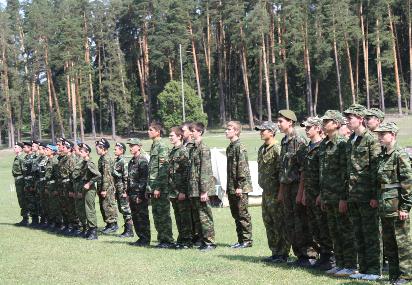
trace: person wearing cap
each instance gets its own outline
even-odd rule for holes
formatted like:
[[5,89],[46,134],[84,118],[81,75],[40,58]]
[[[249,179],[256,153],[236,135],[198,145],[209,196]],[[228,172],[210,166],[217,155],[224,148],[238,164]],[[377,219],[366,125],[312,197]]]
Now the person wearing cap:
[[280,131],[285,134],[281,141],[281,148],[279,162],[279,177],[280,185],[278,195],[278,200],[283,201],[284,210],[285,226],[288,238],[294,253],[298,259],[290,264],[304,267],[314,265],[310,262],[316,258],[317,252],[312,248],[313,241],[309,232],[304,229],[307,224],[306,208],[301,204],[297,204],[296,200],[299,188],[300,174],[300,165],[298,159],[298,150],[302,148],[306,143],[306,139],[297,133],[294,126],[297,120],[295,113],[290,110],[280,110],[278,113],[277,125]]
[[231,121],[227,123],[225,132],[226,138],[230,140],[230,145],[226,148],[227,166],[227,188],[226,190],[232,217],[235,221],[237,236],[238,241],[230,246],[232,248],[241,249],[251,247],[253,243],[252,234],[252,225],[250,213],[248,211],[248,193],[253,191],[251,180],[246,147],[240,142],[241,126],[240,122],[236,121]]
[[399,129],[395,123],[391,122],[387,123],[383,123],[375,129],[382,147],[378,164],[377,177],[379,208],[379,214],[381,219],[383,244],[389,265],[389,279],[392,284],[404,284],[412,279],[412,242],[409,234],[410,228],[410,217],[409,213],[412,206],[412,172],[411,163],[408,153],[397,144],[397,134]]
[[265,228],[269,248],[271,251],[271,256],[264,259],[265,262],[276,263],[286,263],[289,255],[290,245],[286,236],[286,231],[284,227],[283,204],[277,200],[279,185],[279,160],[280,147],[274,138],[278,129],[276,124],[270,121],[265,121],[260,125],[255,127],[255,131],[260,131],[260,138],[264,141],[263,145],[259,147],[257,160],[258,164],[258,182],[263,191],[262,196],[262,216]]
[[319,117],[308,117],[301,125],[305,130],[306,136],[310,141],[298,151],[299,160],[301,165],[300,168],[301,172],[299,190],[296,199],[296,203],[306,206],[307,220],[304,231],[310,231],[314,244],[311,246],[320,254],[320,258],[315,261],[311,260],[309,262],[319,269],[324,271],[330,269],[334,266],[333,247],[333,243],[329,233],[327,222],[326,213],[320,209],[320,205],[316,205],[316,200],[320,193],[319,186],[319,156],[320,146],[323,140],[322,121]]
[[155,226],[158,234],[157,237],[158,242],[157,248],[174,248],[174,242],[172,230],[172,222],[170,212],[169,190],[167,186],[168,180],[168,154],[169,152],[167,146],[161,141],[162,127],[160,123],[153,122],[149,127],[148,134],[149,138],[153,141],[150,151],[149,171],[148,194],[152,197],[151,201],[152,205],[152,213]]
[[319,147],[319,185],[320,193],[316,199],[316,204],[321,207],[326,214],[326,218],[328,230],[333,243],[333,249],[335,257],[335,264],[332,263],[332,268],[325,272],[329,274],[340,274],[337,276],[346,276],[355,273],[357,268],[356,252],[354,244],[355,240],[352,223],[349,218],[346,207],[347,195],[345,185],[347,180],[346,171],[347,166],[346,145],[346,138],[339,133],[340,128],[344,122],[342,114],[336,110],[328,110],[321,119],[323,131],[326,136]]
[[15,225],[22,226],[27,226],[29,219],[29,213],[27,207],[25,203],[24,191],[23,166],[25,154],[23,151],[24,144],[21,142],[16,142],[14,146],[15,157],[12,166],[12,174],[14,178],[15,182],[15,186],[18,202],[20,209],[20,213],[22,220]]
[[[347,186],[347,206],[354,230],[355,236],[359,267],[359,272],[349,276],[354,279],[373,280],[377,280],[381,278],[381,257],[379,224],[378,209],[378,192],[376,180],[376,173],[378,164],[378,158],[380,151],[380,146],[375,136],[366,128],[364,119],[366,112],[366,108],[358,104],[353,104],[343,112],[348,121],[348,127],[354,132],[350,137],[347,143],[346,154],[347,152],[347,175],[348,179]],[[346,204],[342,208],[346,210]]]
[[51,144],[48,144],[45,150],[45,154],[48,158],[47,162],[45,166],[45,192],[48,197],[49,205],[48,226],[48,230],[53,231],[60,227],[62,223],[61,209],[60,208],[59,192],[57,188],[57,175],[58,160],[57,155],[58,147]]
[[151,236],[149,214],[149,208],[148,210],[149,201],[146,195],[146,187],[147,187],[149,171],[147,159],[141,154],[141,150],[142,144],[140,140],[136,138],[130,138],[127,143],[129,146],[132,157],[129,162],[127,168],[128,172],[127,179],[127,193],[129,200],[134,228],[138,239],[133,245],[142,247],[149,246],[151,240]]
[[81,179],[83,186],[83,195],[85,212],[86,220],[86,224],[87,232],[79,236],[85,237],[88,240],[98,240],[97,227],[97,219],[95,206],[96,190],[96,183],[100,182],[101,175],[97,167],[90,158],[91,148],[90,146],[84,143],[80,143],[79,146],[80,155],[83,160],[83,164],[80,172],[81,174]]
[[380,109],[376,108],[371,108],[367,110],[365,114],[365,118],[367,126],[370,131],[374,132],[375,129],[379,127],[379,126],[384,120],[385,115]]
[[190,153],[189,180],[189,195],[191,204],[193,221],[195,221],[193,225],[196,226],[197,221],[200,227],[196,230],[199,236],[200,245],[198,249],[203,252],[214,250],[216,248],[214,224],[213,216],[209,198],[209,194],[215,191],[215,181],[213,175],[210,149],[202,140],[205,129],[204,123],[198,122],[190,124],[190,130],[192,134],[194,144]]
[[107,139],[103,138],[95,142],[97,154],[100,156],[98,162],[98,168],[101,174],[101,179],[97,186],[98,193],[99,197],[99,201],[100,209],[103,219],[106,224],[105,228],[102,231],[103,234],[107,234],[115,232],[118,230],[117,217],[117,205],[115,195],[115,189],[114,182],[112,174],[113,160],[108,154],[108,151],[110,147],[110,144]]
[[173,207],[177,230],[178,230],[178,235],[175,249],[188,249],[192,247],[192,228],[191,205],[188,193],[188,177],[189,157],[188,150],[183,145],[183,130],[179,127],[171,127],[169,134],[169,138],[170,142],[173,146],[169,154],[168,161],[169,161],[168,172],[168,184],[170,201]]
[[343,119],[343,120],[338,129],[339,136],[340,135],[347,139],[345,140],[349,139],[349,138],[352,133],[352,132],[347,126],[347,120],[344,116]]
[[40,224],[39,226],[44,228],[47,227],[48,219],[48,197],[45,192],[46,181],[45,176],[47,160],[48,160],[47,156],[45,155],[45,151],[47,144],[40,142],[38,149],[38,156],[33,166],[35,165],[32,170],[34,176],[36,180],[36,192],[37,194],[36,199],[38,212],[40,216]]
[[126,145],[120,142],[116,142],[114,150],[115,160],[113,165],[112,174],[116,190],[116,196],[117,204],[119,212],[123,215],[124,223],[124,231],[119,237],[123,238],[132,237],[134,236],[133,229],[133,224],[131,211],[126,191],[127,187],[127,176],[128,174],[127,165],[125,161],[124,154],[126,149]]
[[32,219],[32,224],[30,225],[37,226],[39,223],[38,215],[36,211],[35,196],[35,181],[32,172],[32,167],[35,157],[32,151],[32,142],[30,141],[28,142],[23,142],[24,146],[23,145],[23,150],[25,154],[23,163],[22,168],[24,183],[25,184],[24,189],[25,205],[27,206],[27,210],[30,215]]

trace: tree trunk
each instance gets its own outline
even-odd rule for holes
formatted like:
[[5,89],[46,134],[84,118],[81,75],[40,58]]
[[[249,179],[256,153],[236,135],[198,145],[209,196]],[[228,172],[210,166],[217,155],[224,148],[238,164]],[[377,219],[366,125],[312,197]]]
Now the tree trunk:
[[409,110],[411,114],[412,112],[412,19],[411,12],[412,14],[411,0],[409,0],[408,3],[408,29],[409,49],[409,54],[410,82],[410,87],[409,85],[410,91],[410,99],[409,101],[410,105]]
[[30,109],[30,115],[31,123],[30,121],[31,137],[32,139],[36,139],[36,124],[35,126],[36,121],[35,106],[36,88],[35,75],[33,75],[31,79],[31,96],[29,97]]
[[98,72],[99,90],[99,128],[101,138],[103,135],[102,116],[102,106],[103,108],[102,101],[103,94],[102,77],[102,72],[101,55],[102,51],[101,50],[100,43],[98,46]]
[[84,124],[83,114],[82,103],[80,94],[79,87],[81,84],[81,73],[80,76],[77,76],[76,74],[75,87],[76,99],[78,107],[79,118],[80,128],[80,139],[83,143],[85,141]]
[[173,79],[173,66],[172,61],[169,57],[168,61],[169,75],[169,80],[172,81]]
[[364,18],[363,13],[363,6],[361,2],[360,7],[360,16],[362,35],[362,45],[363,49],[364,67],[365,76],[366,90],[366,102],[367,108],[370,108],[370,93],[369,88],[370,90],[369,83],[369,75],[368,54],[368,38],[367,40],[368,35],[367,30],[365,30]]
[[115,110],[115,106],[113,101],[110,101],[110,107],[111,121],[112,137],[113,140],[115,140],[116,136],[116,123]]
[[259,62],[258,81],[258,98],[257,103],[259,116],[259,120],[260,122],[263,121],[263,93],[262,95],[263,91],[263,78],[262,74],[263,70],[262,55],[263,54],[259,53]]
[[[75,76],[71,76],[69,77],[70,87],[70,91],[72,107],[73,127],[73,140],[76,141],[77,141],[77,106],[76,93],[75,78],[72,78]],[[74,67],[74,63],[72,61],[71,64],[71,68],[73,72]]]
[[356,43],[356,58],[355,75],[355,96],[356,102],[358,101],[359,87],[359,65],[360,49],[359,40],[357,40]]
[[289,103],[288,76],[286,62],[286,48],[281,45],[283,45],[283,41],[282,38],[283,34],[280,25],[280,19],[278,19],[278,29],[280,53],[282,58],[283,68],[284,83],[285,95],[286,109],[290,110],[289,109]]
[[334,55],[336,68],[337,82],[338,93],[339,101],[339,108],[342,113],[343,111],[343,103],[341,89],[341,83],[340,68],[338,54],[336,39],[335,28],[333,28],[333,41]]
[[193,58],[194,68],[196,81],[198,97],[200,98],[201,102],[201,110],[202,114],[204,112],[203,105],[203,101],[201,92],[200,77],[199,72],[197,59],[195,42],[193,34],[192,27],[191,23],[189,23],[189,33],[191,37],[192,52]]
[[36,84],[36,89],[37,101],[38,119],[38,132],[39,136],[38,139],[41,140],[42,140],[42,127],[41,120],[42,122],[41,115],[41,109],[40,92],[40,88],[39,84]]
[[270,44],[271,58],[271,63],[273,67],[273,73],[274,89],[274,93],[276,108],[276,110],[279,110],[279,86],[277,78],[277,69],[275,65],[276,64],[275,47],[275,38],[274,34],[275,30],[275,21],[274,17],[275,17],[272,9],[268,9],[271,16],[270,28],[269,37]]
[[314,107],[314,114],[316,117],[317,113],[317,105],[318,101],[319,85],[319,79],[316,79],[315,86]]
[[[87,72],[88,76],[88,88],[90,108],[91,118],[92,135],[94,140],[96,140],[96,126],[95,119],[94,102],[94,98],[93,83],[91,70],[90,61],[90,48],[89,44],[88,27],[87,18],[85,12],[83,13],[84,23],[84,38],[85,58],[85,62],[87,66],[88,70]],[[82,136],[82,141],[84,141],[84,139]]]
[[267,111],[268,121],[272,121],[271,101],[270,91],[270,87],[269,74],[267,61],[266,50],[265,38],[263,32],[261,33],[262,41],[262,48],[263,60],[264,76],[265,80],[265,84]]
[[[51,86],[51,82],[49,78],[49,73],[47,69],[47,79],[48,97],[48,102],[50,121],[50,127],[52,143],[54,143],[56,142],[54,124],[54,116],[53,103]],[[48,57],[46,56],[45,56],[46,58]],[[46,60],[45,60],[46,62],[48,61]],[[47,63],[45,64],[47,65]],[[47,68],[49,67],[45,67]],[[47,52],[46,53],[47,55]]]
[[304,40],[304,56],[306,71],[307,101],[308,108],[309,112],[309,115],[312,116],[314,115],[313,104],[312,86],[311,69],[310,59],[309,48],[309,41],[307,27],[307,23],[305,23],[303,32]]
[[[14,126],[12,117],[12,109],[9,90],[9,81],[8,66],[6,52],[6,44],[4,41],[2,44],[1,42],[2,50],[2,56],[1,61],[2,69],[3,69],[0,77],[2,85],[2,92],[5,99],[7,122],[8,140],[8,147],[13,147],[15,143],[15,139]],[[2,142],[0,138],[0,140],[0,145]]]
[[220,19],[218,24],[217,35],[217,42],[216,47],[217,47],[218,69],[218,78],[219,100],[219,120],[220,126],[225,126],[226,124],[226,115],[225,102],[224,85],[223,62],[223,51],[224,47],[223,36],[223,24],[222,19]]
[[70,65],[69,67],[69,62],[66,61],[64,65],[64,70],[66,74],[66,86],[68,102],[68,110],[70,115],[69,116],[69,134],[68,134],[70,137],[70,133],[73,131],[72,116],[72,112],[70,112],[70,108],[72,108],[72,100],[71,89],[71,85],[69,73]]
[[250,98],[249,83],[248,75],[247,60],[246,52],[245,47],[243,41],[244,37],[243,33],[243,29],[241,26],[240,31],[241,42],[240,51],[240,56],[241,66],[243,77],[244,86],[244,90],[246,98],[246,102],[248,111],[249,126],[251,130],[254,130],[253,112],[252,110]]
[[376,22],[376,31],[377,39],[376,37],[377,42],[376,44],[377,56],[376,54],[377,60],[377,72],[378,82],[380,103],[380,107],[383,112],[385,112],[385,106],[384,89],[383,85],[382,68],[381,60],[380,35],[379,33],[380,29],[379,19],[377,19]]
[[394,29],[393,24],[391,9],[389,3],[387,3],[390,30],[391,32],[392,48],[394,63],[395,78],[396,84],[397,97],[398,105],[398,111],[399,115],[402,115],[402,102],[400,86],[400,82],[398,69],[397,54],[395,39]]
[[356,102],[355,85],[353,76],[352,65],[350,50],[348,42],[348,36],[346,32],[345,35],[345,44],[347,57],[348,63],[348,67],[350,82],[352,98],[352,104],[355,104]]

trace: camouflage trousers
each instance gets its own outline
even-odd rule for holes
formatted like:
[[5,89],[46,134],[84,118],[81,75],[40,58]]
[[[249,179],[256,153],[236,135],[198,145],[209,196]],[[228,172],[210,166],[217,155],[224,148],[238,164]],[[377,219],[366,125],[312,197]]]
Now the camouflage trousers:
[[199,197],[190,197],[191,205],[192,215],[199,223],[200,229],[198,230],[199,238],[202,243],[206,245],[215,245],[215,238],[214,223],[213,218],[212,209],[209,202],[201,202]]
[[277,255],[284,256],[289,256],[290,248],[291,246],[286,236],[286,231],[284,221],[283,206],[282,202],[277,201],[277,195],[268,191],[263,190],[262,201],[262,216],[266,232],[268,243],[269,248],[271,251],[273,256]]
[[316,245],[312,238],[305,206],[296,204],[296,198],[298,191],[298,183],[293,183],[291,184],[283,184],[284,198],[283,202],[284,210],[285,227],[289,242],[292,246],[293,251],[296,257],[301,258],[316,258],[317,256]]
[[20,209],[20,215],[23,217],[28,217],[29,213],[26,203],[24,187],[24,183],[23,179],[17,179],[19,180],[15,180],[15,186],[18,202]]
[[86,219],[86,223],[88,228],[97,228],[97,219],[95,205],[96,190],[93,186],[93,188],[87,190],[83,188],[84,206]]
[[69,197],[69,192],[73,192],[73,189],[71,183],[64,183],[61,185],[62,189],[60,192],[60,205],[62,214],[63,222],[66,225],[78,225],[78,219],[76,215],[75,200],[73,197]]
[[235,221],[237,236],[239,243],[248,242],[252,242],[252,228],[251,217],[248,211],[248,194],[244,192],[240,198],[234,194],[228,194],[229,205],[232,217]]
[[49,205],[49,221],[53,222],[57,224],[61,224],[62,222],[62,213],[60,205],[60,199],[59,192],[55,190],[54,186],[47,186],[47,192],[48,190],[50,196]]
[[74,203],[75,201],[75,210],[76,218],[77,216],[79,222],[78,225],[81,226],[86,226],[87,224],[86,214],[85,209],[85,203],[83,189],[83,183],[80,181],[77,181],[73,182],[73,190],[75,194]]
[[191,206],[191,202],[187,197],[184,201],[180,201],[176,198],[170,199],[174,212],[175,219],[178,232],[177,243],[186,244],[192,244],[192,229]]
[[193,240],[194,242],[201,241],[202,241],[202,226],[199,218],[199,214],[196,208],[195,209],[192,202],[191,211],[192,229],[192,234]]
[[31,217],[37,217],[39,216],[39,212],[37,198],[37,193],[35,188],[33,187],[25,187],[24,189],[24,193],[25,203],[27,207],[28,213],[29,213]]
[[38,182],[36,186],[37,196],[37,206],[39,213],[39,214],[43,219],[48,218],[48,196],[45,191],[45,183],[43,180],[42,182]]
[[339,212],[339,202],[329,202],[325,204],[327,220],[328,229],[333,242],[335,258],[336,260],[336,266],[343,268],[355,269],[357,266],[356,254],[355,245],[355,240],[352,223],[349,218],[349,213],[343,214]]
[[354,201],[348,203],[349,215],[354,229],[356,250],[358,255],[359,272],[365,274],[374,274],[381,275],[381,244],[378,212],[378,208],[371,208],[368,202],[352,202]]
[[133,223],[136,234],[141,241],[150,243],[151,237],[150,221],[149,216],[149,211],[148,207],[149,201],[144,198],[141,202],[137,203],[137,196],[131,195],[129,201]]
[[124,222],[126,223],[132,219],[131,211],[129,203],[129,200],[127,196],[125,197],[121,196],[126,192],[124,191],[116,191],[116,195],[117,205],[119,211],[123,216]]
[[152,209],[152,213],[155,226],[157,233],[157,239],[159,243],[170,243],[174,242],[173,238],[172,227],[172,223],[170,213],[170,202],[166,194],[162,193],[160,197],[156,199],[154,198],[151,199]]
[[331,257],[333,254],[333,242],[330,236],[329,231],[327,220],[327,216],[326,212],[322,211],[320,206],[316,206],[316,197],[306,194],[305,198],[306,202],[306,210],[308,218],[309,226],[313,239],[318,246],[318,251],[322,257]]
[[99,201],[100,209],[102,216],[103,219],[107,224],[112,223],[116,223],[117,221],[117,206],[115,194],[115,190],[114,189],[110,189],[110,190],[106,192],[106,196],[102,197],[100,193],[99,196]]
[[397,279],[401,275],[412,275],[412,242],[410,234],[410,216],[406,221],[402,221],[397,217],[385,217],[381,218],[382,226],[382,233],[383,243],[385,247],[385,251],[389,265],[389,279]]

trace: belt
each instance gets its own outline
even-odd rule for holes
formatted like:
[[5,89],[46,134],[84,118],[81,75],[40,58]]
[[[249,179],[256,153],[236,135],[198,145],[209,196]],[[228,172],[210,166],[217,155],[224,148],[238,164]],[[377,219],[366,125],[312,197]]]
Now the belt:
[[62,182],[65,183],[70,181],[70,179],[68,177],[67,179],[63,179]]
[[18,175],[20,176],[16,176],[15,179],[16,180],[22,179],[23,177],[23,175]]
[[45,181],[46,179],[47,178],[43,177],[38,180],[40,181]]
[[399,188],[403,186],[399,183],[395,183],[391,184],[381,184],[381,189],[386,189]]
[[55,180],[51,180],[46,183],[48,184],[54,184],[55,182]]
[[34,178],[31,176],[27,176],[23,178],[26,180],[28,180]]

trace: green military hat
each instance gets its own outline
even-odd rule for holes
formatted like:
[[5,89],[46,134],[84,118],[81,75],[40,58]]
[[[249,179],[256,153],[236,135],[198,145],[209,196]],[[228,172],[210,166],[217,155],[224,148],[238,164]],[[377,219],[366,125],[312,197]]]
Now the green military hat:
[[276,133],[278,130],[278,128],[276,124],[271,121],[263,121],[262,124],[255,127],[255,130],[259,131],[262,130],[268,130],[274,132],[272,133]]
[[137,145],[142,146],[142,143],[140,139],[136,138],[130,138],[127,142],[127,144],[132,145],[130,146]]
[[115,146],[118,147],[123,148],[121,149],[126,150],[126,145],[125,144],[120,142],[116,142]]
[[317,117],[309,117],[299,125],[302,127],[315,126],[319,126],[323,123],[322,122],[321,118],[320,118],[316,116]]
[[109,149],[110,148],[110,144],[108,140],[105,138],[101,138],[100,140],[96,141],[95,140],[95,145],[101,147],[105,149]]
[[367,110],[365,116],[374,116],[379,119],[383,121],[385,116],[385,114],[378,108],[372,108]]
[[359,117],[364,117],[366,114],[366,110],[367,110],[365,106],[358,104],[354,104],[349,107],[349,108],[344,111],[344,115],[347,116],[351,114],[355,115]]
[[23,144],[24,146],[28,146],[32,147],[32,142],[30,141],[24,141]]
[[42,143],[38,140],[32,140],[32,144],[40,145]]
[[23,148],[24,146],[23,142],[17,142],[16,141],[15,146],[19,146],[19,147]]
[[91,147],[85,143],[79,143],[78,145],[80,149],[84,149],[88,152],[90,153],[91,151]]
[[336,110],[327,110],[324,115],[324,116],[321,117],[321,120],[332,120],[336,122],[341,124],[345,124],[345,119],[342,114],[342,113]]
[[378,128],[373,131],[376,132],[391,132],[395,134],[397,134],[399,130],[399,127],[395,124],[397,123],[392,122],[388,122],[386,123],[382,123]]
[[287,119],[291,120],[295,122],[297,121],[297,118],[294,112],[290,110],[286,110],[286,109],[284,110],[280,110],[278,113],[278,115],[286,118]]

